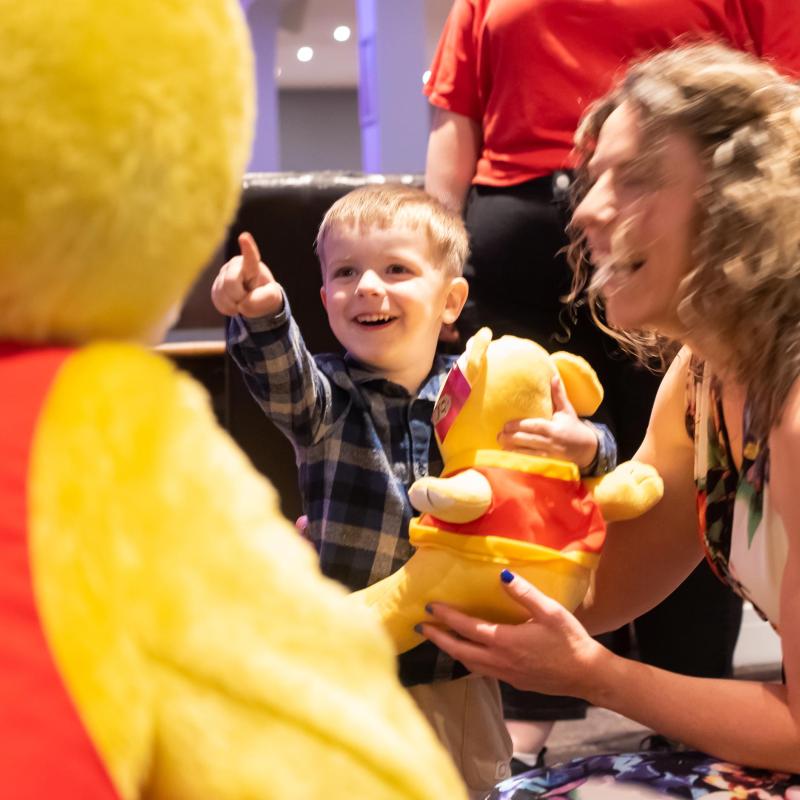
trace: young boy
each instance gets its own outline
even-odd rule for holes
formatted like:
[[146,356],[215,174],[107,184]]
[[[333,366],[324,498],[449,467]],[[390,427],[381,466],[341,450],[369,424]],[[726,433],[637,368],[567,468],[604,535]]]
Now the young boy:
[[[347,354],[311,356],[306,349],[282,289],[263,262],[250,234],[240,236],[241,255],[224,265],[211,289],[215,308],[230,317],[227,332],[229,348],[258,404],[295,446],[308,535],[318,549],[322,572],[356,591],[393,573],[412,555],[407,528],[413,513],[406,490],[415,479],[441,471],[441,461],[431,427],[431,414],[437,393],[455,358],[435,353],[441,325],[455,323],[469,291],[461,272],[469,247],[462,220],[420,189],[386,184],[358,188],[337,201],[324,217],[316,243],[323,273],[321,295],[331,328]],[[470,790],[480,797],[507,774],[511,750],[495,680],[466,675],[463,667],[427,642],[400,657],[400,676],[452,754]],[[575,423],[552,433],[580,465],[596,461],[598,442],[595,432],[575,418]]]

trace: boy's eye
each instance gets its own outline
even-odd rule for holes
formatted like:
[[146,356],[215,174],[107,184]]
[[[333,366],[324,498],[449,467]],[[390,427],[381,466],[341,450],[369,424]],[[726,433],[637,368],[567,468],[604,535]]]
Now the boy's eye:
[[390,274],[401,274],[408,273],[409,269],[405,265],[399,264],[392,264],[388,266],[387,271]]
[[342,266],[338,267],[333,271],[332,278],[348,278],[353,276],[355,272],[354,268],[350,266]]

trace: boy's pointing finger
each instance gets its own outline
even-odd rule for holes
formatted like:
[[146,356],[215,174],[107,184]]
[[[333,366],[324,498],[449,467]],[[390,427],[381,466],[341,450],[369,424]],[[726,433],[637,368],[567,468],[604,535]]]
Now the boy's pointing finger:
[[248,232],[244,232],[238,236],[238,241],[242,256],[242,277],[245,282],[255,281],[259,276],[260,251],[252,235]]

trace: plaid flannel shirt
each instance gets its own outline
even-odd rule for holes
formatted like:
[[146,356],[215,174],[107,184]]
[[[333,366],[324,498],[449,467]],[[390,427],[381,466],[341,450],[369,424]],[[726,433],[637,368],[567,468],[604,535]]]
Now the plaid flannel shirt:
[[[285,300],[283,310],[273,317],[256,319],[230,318],[227,333],[229,351],[243,373],[248,388],[265,413],[292,442],[296,454],[302,500],[309,522],[308,535],[318,550],[322,572],[355,591],[383,579],[403,565],[414,552],[408,538],[409,521],[415,513],[408,500],[408,488],[415,479],[441,471],[441,457],[432,433],[431,414],[440,387],[455,359],[451,356],[437,356],[429,375],[416,397],[400,386],[368,371],[349,355],[310,355]],[[428,642],[400,656],[400,676],[405,686],[465,676],[466,669]]]
[[[274,316],[248,320],[237,316],[228,319],[227,338],[230,353],[241,370],[249,390],[269,418],[292,441],[297,459],[301,497],[309,521],[308,535],[318,550],[322,572],[355,591],[385,578],[404,564],[414,552],[408,540],[409,521],[415,513],[408,499],[408,488],[415,479],[441,472],[441,457],[432,431],[431,416],[437,393],[456,357],[437,355],[427,379],[414,397],[406,389],[366,369],[348,354],[310,356],[284,297],[284,309]],[[465,676],[466,669],[428,642],[400,656],[400,678],[406,686]],[[605,426],[596,426],[599,442],[596,473],[610,469],[616,456],[616,444]]]

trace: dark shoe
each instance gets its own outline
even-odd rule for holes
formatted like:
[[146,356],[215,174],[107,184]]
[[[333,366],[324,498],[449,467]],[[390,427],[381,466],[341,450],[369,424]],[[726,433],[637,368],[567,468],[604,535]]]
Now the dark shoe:
[[680,743],[670,740],[659,734],[651,734],[642,739],[639,745],[639,750],[647,752],[679,752],[682,748]]
[[537,769],[545,768],[545,763],[544,758],[547,748],[543,747],[539,752],[537,756],[536,764],[532,766],[517,758],[511,758],[510,765],[511,775],[514,776]]

